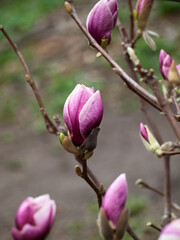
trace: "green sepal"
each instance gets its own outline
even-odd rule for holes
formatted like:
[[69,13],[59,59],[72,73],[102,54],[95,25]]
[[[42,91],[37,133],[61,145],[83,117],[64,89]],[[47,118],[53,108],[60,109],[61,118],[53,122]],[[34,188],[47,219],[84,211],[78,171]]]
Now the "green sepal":
[[65,136],[64,134],[59,132],[58,134],[60,143],[62,144],[63,140],[64,140]]
[[133,13],[135,21],[137,21],[137,11],[135,10],[133,10]]

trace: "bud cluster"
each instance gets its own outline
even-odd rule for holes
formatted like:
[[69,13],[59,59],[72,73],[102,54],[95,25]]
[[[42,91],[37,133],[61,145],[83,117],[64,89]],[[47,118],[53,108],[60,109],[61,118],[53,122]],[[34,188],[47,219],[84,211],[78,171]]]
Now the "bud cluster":
[[176,65],[174,60],[163,50],[160,51],[159,60],[159,65],[160,71],[164,80],[160,81],[162,82],[164,95],[168,98],[170,98],[172,94],[172,90],[174,89],[179,90],[180,86],[180,64],[178,65]]

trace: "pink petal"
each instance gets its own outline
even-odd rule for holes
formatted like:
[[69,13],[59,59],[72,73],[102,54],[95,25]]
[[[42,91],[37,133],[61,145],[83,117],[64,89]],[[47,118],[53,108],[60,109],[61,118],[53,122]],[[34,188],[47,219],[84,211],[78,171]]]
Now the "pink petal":
[[54,209],[55,211],[54,205],[54,201],[50,201],[44,205],[41,209],[34,214],[34,218],[36,225],[45,236],[48,232],[49,232],[52,225],[54,221],[55,214]]
[[180,219],[177,219],[173,221],[165,226],[162,231],[159,238],[157,239],[160,240],[165,240],[180,239]]
[[[86,25],[89,32],[98,43],[101,44],[101,42],[102,38],[106,38],[109,39],[109,43],[111,39],[111,31],[113,30],[116,20],[117,20],[117,9],[115,9],[115,6],[117,6],[117,0],[108,0],[110,1],[105,0],[101,0],[95,5],[89,14],[87,18]],[[116,19],[112,17],[115,15],[116,17]],[[112,13],[113,10],[116,10],[116,11]]]
[[172,60],[170,56],[166,54],[167,53],[163,50],[160,51],[159,60],[159,65],[160,71],[162,75],[165,80],[168,80],[168,74],[170,67],[172,63]]
[[91,96],[82,109],[79,116],[79,123],[80,131],[84,139],[85,138],[90,134],[93,129],[100,125],[102,119],[103,113],[103,106],[101,96],[99,91],[95,91],[97,92]]
[[124,208],[126,202],[127,196],[127,187],[126,174],[122,174],[117,178],[116,178],[114,182],[111,184],[107,190],[102,203],[102,206],[105,212],[107,217],[114,225],[116,227],[118,220]]
[[70,133],[71,131],[72,133],[72,127],[71,120],[69,114],[68,108],[69,100],[71,95],[69,95],[69,96],[66,100],[66,101],[64,105],[63,114],[63,118],[66,125]]
[[140,126],[140,133],[143,138],[149,143],[148,135],[146,127],[141,123]]
[[68,107],[69,116],[71,120],[72,128],[71,137],[74,144],[78,146],[81,145],[84,140],[80,132],[79,125],[79,115],[81,110],[90,97],[93,95],[93,90],[84,86],[85,85],[79,85],[79,83],[73,91],[70,97]]
[[14,240],[24,240],[22,235],[20,231],[15,228],[12,228],[11,233],[13,237]]
[[33,200],[33,198],[29,197],[25,200],[24,200],[18,209],[16,215],[15,219],[16,225],[19,230],[21,230],[26,223],[28,223],[34,225],[34,221],[33,216],[34,212],[32,206],[31,208],[31,204]]

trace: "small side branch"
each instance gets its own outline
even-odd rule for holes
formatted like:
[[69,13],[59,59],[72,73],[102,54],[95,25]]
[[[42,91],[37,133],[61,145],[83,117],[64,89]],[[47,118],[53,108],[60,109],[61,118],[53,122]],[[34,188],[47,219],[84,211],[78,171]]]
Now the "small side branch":
[[[155,193],[156,193],[161,196],[164,197],[164,193],[148,184],[141,179],[138,179],[136,182],[137,185],[143,188],[145,188]],[[172,208],[178,211],[180,211],[180,207],[177,203],[171,202],[173,203],[170,203]]]
[[136,240],[140,240],[134,232],[128,224],[127,231],[127,232],[132,238],[132,239]]
[[22,65],[25,70],[26,74],[26,80],[29,84],[32,89],[38,103],[40,108],[40,110],[44,119],[46,126],[46,127],[49,132],[49,133],[57,135],[58,130],[55,125],[51,120],[47,114],[41,98],[39,92],[35,83],[33,79],[30,71],[27,64],[17,46],[16,45],[5,30],[0,24],[0,29],[3,34],[6,38],[11,46],[18,57]]
[[134,20],[133,11],[132,0],[128,0],[128,3],[130,15],[130,36],[131,42],[133,40],[134,36]]

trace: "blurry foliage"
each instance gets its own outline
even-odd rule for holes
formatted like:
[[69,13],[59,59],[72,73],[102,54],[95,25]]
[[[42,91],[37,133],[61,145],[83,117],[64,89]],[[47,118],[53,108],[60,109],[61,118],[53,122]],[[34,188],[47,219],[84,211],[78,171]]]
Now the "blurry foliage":
[[166,16],[168,15],[166,14],[170,15],[174,15],[175,14],[179,15],[180,7],[180,6],[179,2],[175,2],[170,0],[168,1],[164,1],[160,0],[158,4],[158,12],[163,15]]
[[5,1],[1,1],[0,16],[0,24],[4,26],[13,37],[16,38],[20,35],[27,33],[31,27],[35,24],[37,20],[43,17],[48,13],[59,7],[63,6],[64,1],[62,0],[37,0],[39,1],[33,0],[29,1],[25,0],[7,0]]

